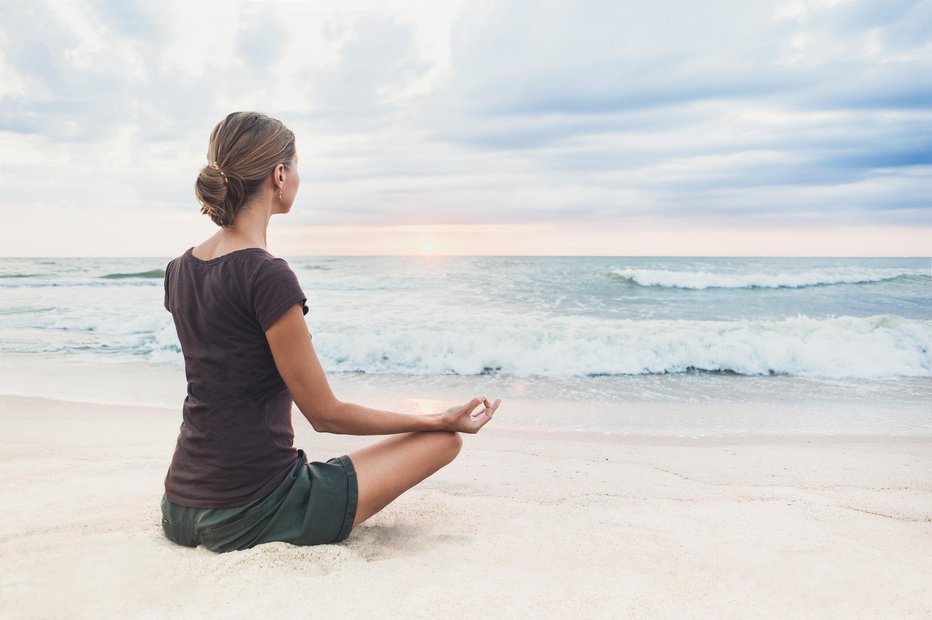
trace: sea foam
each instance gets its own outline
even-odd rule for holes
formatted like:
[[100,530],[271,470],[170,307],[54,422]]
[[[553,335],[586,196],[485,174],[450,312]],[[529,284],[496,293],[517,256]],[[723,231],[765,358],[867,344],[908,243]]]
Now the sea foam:
[[848,284],[868,284],[888,281],[903,277],[929,277],[911,270],[860,270],[856,271],[838,270],[824,270],[770,274],[764,273],[749,273],[737,274],[703,271],[676,271],[668,270],[623,268],[609,271],[610,276],[639,286],[690,289],[721,288],[725,289],[782,288],[796,288]]
[[932,376],[932,321],[913,320],[892,316],[820,318],[798,317],[775,321],[694,321],[678,320],[602,321],[580,317],[526,322],[506,319],[483,328],[466,324],[445,328],[440,325],[380,331],[356,329],[343,324],[338,330],[319,329],[315,336],[316,347],[328,370],[351,372],[418,374],[481,374],[498,373],[521,376],[579,376],[655,374],[698,372],[732,373],[742,375],[782,375],[844,377]]

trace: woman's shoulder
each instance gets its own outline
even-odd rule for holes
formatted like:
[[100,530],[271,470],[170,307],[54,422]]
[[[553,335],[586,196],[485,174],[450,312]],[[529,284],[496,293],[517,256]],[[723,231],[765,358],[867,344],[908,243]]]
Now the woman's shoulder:
[[260,247],[250,247],[238,248],[226,251],[218,249],[199,246],[190,248],[183,254],[175,260],[181,260],[199,265],[218,265],[228,263],[261,263],[276,258],[265,249]]
[[262,247],[239,248],[213,257],[208,254],[198,255],[198,247],[189,249],[180,256],[170,262],[166,268],[166,279],[174,271],[179,271],[196,280],[212,281],[217,280],[228,285],[253,287],[260,282],[268,280],[279,281],[297,279],[288,262],[272,254]]
[[293,270],[285,259],[277,257],[266,251],[260,253],[251,254],[243,258],[249,263],[255,280],[262,279],[279,279],[283,278],[290,279],[297,278]]
[[265,249],[256,247],[238,249],[209,258],[196,255],[197,248],[190,248],[182,254],[168,263],[165,270],[166,285],[177,277],[184,281],[209,283],[213,286],[240,288],[253,286],[262,279],[275,278],[284,272],[293,273],[285,261],[274,256]]

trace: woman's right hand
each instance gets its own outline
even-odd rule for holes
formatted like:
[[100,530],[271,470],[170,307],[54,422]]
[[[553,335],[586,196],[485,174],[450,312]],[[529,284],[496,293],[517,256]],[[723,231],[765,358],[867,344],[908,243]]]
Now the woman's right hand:
[[477,396],[465,404],[452,407],[442,413],[443,425],[443,430],[475,434],[490,420],[501,403],[499,398],[493,403],[483,396]]

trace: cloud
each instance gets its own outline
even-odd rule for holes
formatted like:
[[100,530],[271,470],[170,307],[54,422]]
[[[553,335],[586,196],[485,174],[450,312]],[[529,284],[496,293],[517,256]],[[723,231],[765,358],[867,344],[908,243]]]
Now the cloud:
[[297,133],[304,186],[292,219],[296,225],[555,225],[584,222],[603,227],[692,222],[707,226],[932,225],[932,3],[927,1],[799,0],[765,3],[718,0],[707,2],[554,1],[293,3],[88,2],[32,2],[6,7],[0,30],[0,133],[5,143],[0,174],[5,209],[41,207],[146,214],[196,210],[191,189],[212,126],[232,109],[257,109],[284,119]]
[[[560,3],[535,4],[511,2],[480,5],[462,18],[454,31],[453,71],[457,77],[438,96],[445,114],[433,119],[437,137],[484,154],[511,154],[545,175],[550,186],[585,182],[637,196],[638,205],[621,199],[604,203],[600,213],[608,220],[648,210],[659,216],[680,217],[683,203],[695,205],[693,218],[715,220],[736,213],[728,204],[741,203],[740,217],[746,222],[772,218],[772,197],[782,196],[785,222],[812,223],[814,209],[829,221],[861,222],[891,217],[891,204],[902,204],[895,219],[928,224],[932,184],[928,173],[932,148],[932,79],[917,79],[918,74],[932,77],[929,3],[814,2],[781,4],[776,11],[762,3]],[[853,191],[866,185],[875,189],[860,197]],[[567,204],[567,216],[578,206]],[[878,213],[864,217],[874,205]],[[890,182],[901,174],[903,183]],[[898,36],[906,29],[913,37]]]

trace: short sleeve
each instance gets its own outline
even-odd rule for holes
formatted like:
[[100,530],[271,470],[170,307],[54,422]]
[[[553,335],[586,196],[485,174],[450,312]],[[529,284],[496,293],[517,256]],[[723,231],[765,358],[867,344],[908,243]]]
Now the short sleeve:
[[170,284],[170,279],[174,264],[174,259],[166,265],[164,279],[164,305],[165,309],[171,312],[169,296]]
[[285,260],[276,258],[264,264],[257,273],[252,290],[255,315],[263,331],[267,331],[288,309],[297,304],[301,305],[304,314],[307,314],[306,297],[301,288],[296,276]]

